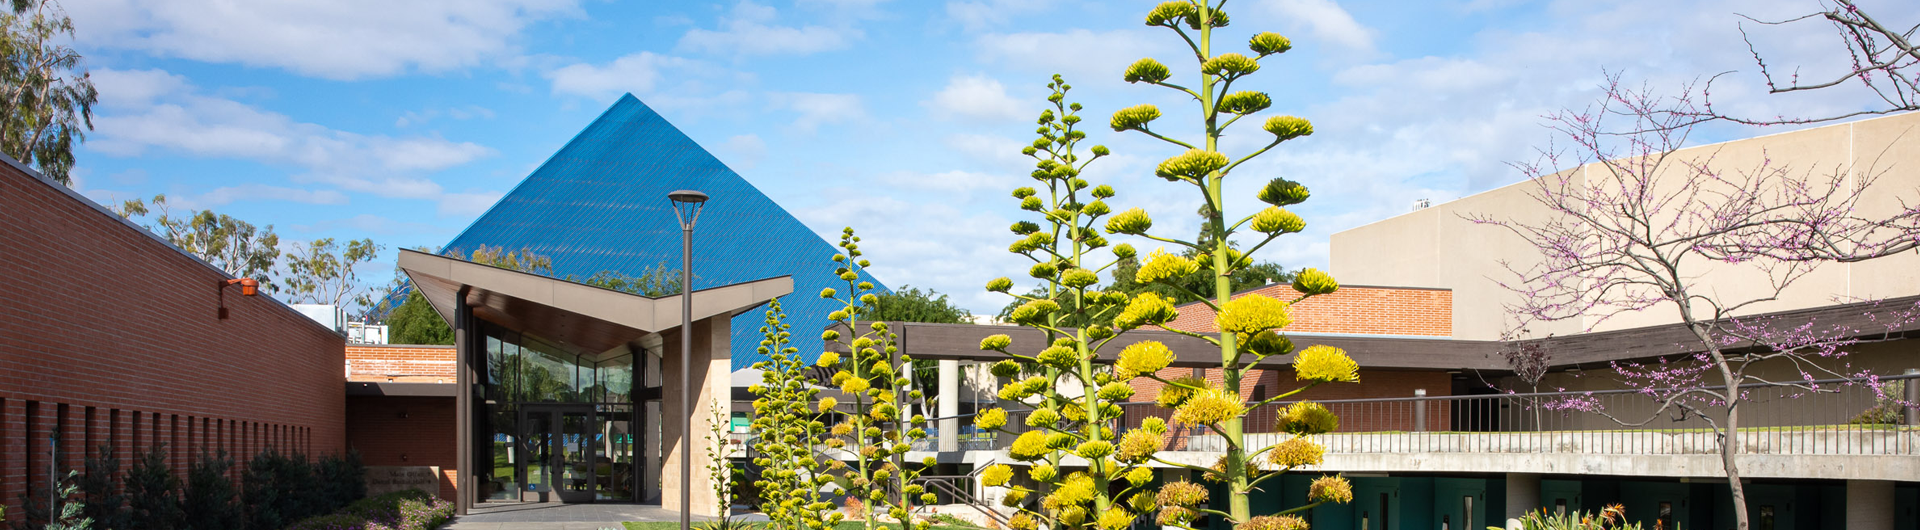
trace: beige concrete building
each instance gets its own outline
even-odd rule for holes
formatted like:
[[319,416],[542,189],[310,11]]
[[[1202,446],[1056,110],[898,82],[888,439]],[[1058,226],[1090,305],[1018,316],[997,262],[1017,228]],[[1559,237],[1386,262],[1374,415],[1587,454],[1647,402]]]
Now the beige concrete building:
[[[1516,323],[1505,308],[1520,297],[1499,282],[1518,279],[1501,264],[1529,265],[1541,258],[1530,242],[1502,227],[1471,222],[1475,215],[1528,223],[1547,219],[1549,211],[1533,198],[1541,185],[1532,179],[1333,234],[1331,238],[1330,272],[1344,284],[1385,285],[1452,289],[1454,339],[1497,340]],[[1920,204],[1920,113],[1908,113],[1679,150],[1664,166],[1670,172],[1683,171],[1687,164],[1705,164],[1712,169],[1740,174],[1764,167],[1797,175],[1840,175],[1853,184],[1874,180],[1860,209],[1865,216],[1892,214],[1903,204]],[[1778,300],[1753,305],[1747,313],[1768,313],[1833,305],[1838,302],[1920,295],[1920,254],[1911,252],[1860,263],[1822,265],[1793,284]],[[1768,292],[1768,275],[1755,267],[1699,267],[1681,272],[1698,282],[1699,291],[1727,300],[1747,300]],[[1602,320],[1595,315],[1529,328],[1532,336],[1629,329],[1677,322],[1674,307],[1664,306]],[[1592,163],[1573,169],[1575,184],[1606,170]],[[1662,182],[1674,180],[1662,173]]]

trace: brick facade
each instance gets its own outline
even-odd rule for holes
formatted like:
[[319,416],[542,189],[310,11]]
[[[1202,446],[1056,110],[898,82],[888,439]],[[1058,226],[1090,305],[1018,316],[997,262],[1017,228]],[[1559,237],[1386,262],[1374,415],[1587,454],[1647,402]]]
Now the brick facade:
[[[1444,289],[1399,288],[1356,286],[1342,286],[1334,293],[1312,297],[1291,306],[1293,323],[1286,328],[1287,332],[1450,337],[1452,333],[1452,291]],[[1178,317],[1167,327],[1194,332],[1215,332],[1214,312],[1204,304],[1193,303],[1178,307]],[[1234,294],[1235,298],[1249,294],[1259,294],[1282,300],[1292,300],[1300,296],[1289,284],[1278,284]]]
[[347,380],[358,382],[402,382],[451,383],[455,382],[455,351],[453,346],[421,345],[383,345],[351,344],[346,347]]
[[453,397],[380,397],[357,396],[347,398],[347,443],[349,448],[359,452],[364,463],[370,466],[439,466],[441,474],[438,496],[449,501],[454,501],[457,481],[456,404]]
[[92,445],[110,444],[122,460],[157,443],[169,443],[170,463],[183,474],[190,454],[223,449],[236,456],[245,456],[269,445],[317,456],[344,449],[345,401],[341,373],[343,338],[267,296],[245,297],[233,286],[224,299],[231,318],[218,320],[218,284],[229,276],[185,254],[62,187],[21,170],[7,161],[0,164],[0,292],[0,500],[16,515],[22,492],[47,486],[48,436],[57,433],[62,441],[57,467],[78,468]]

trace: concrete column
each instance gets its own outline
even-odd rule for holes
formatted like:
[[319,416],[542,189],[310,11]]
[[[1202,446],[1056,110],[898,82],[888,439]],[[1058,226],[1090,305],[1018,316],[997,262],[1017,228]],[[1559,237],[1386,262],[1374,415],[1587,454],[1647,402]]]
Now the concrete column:
[[[1414,427],[1413,432],[1425,432],[1428,430],[1427,423],[1427,413],[1428,401],[1418,399],[1413,402]],[[1427,393],[1426,389],[1415,389],[1414,394],[1415,398],[1422,398],[1426,397]]]
[[[689,495],[690,508],[695,516],[710,517],[718,513],[719,503],[713,492],[713,482],[707,468],[713,461],[709,454],[706,438],[711,432],[715,399],[723,410],[731,410],[730,318],[723,314],[695,322],[691,334],[693,359],[689,365],[692,382],[702,387],[693,389],[693,433],[681,433],[678,416],[680,392],[679,370],[681,333],[677,329],[665,333],[662,364],[663,377],[660,416],[661,445],[663,456],[660,470],[662,507],[677,510],[681,494]],[[690,458],[693,471],[691,484],[683,485],[678,482],[681,458]]]
[[1845,527],[1850,530],[1892,530],[1894,526],[1895,506],[1894,483],[1890,481],[1848,480],[1846,494],[1846,512]]
[[[1906,425],[1920,425],[1920,404],[1920,389],[1920,379],[1906,379],[1903,383],[1905,393],[1904,400],[1909,404],[1905,409]],[[1905,375],[1912,376],[1920,375],[1920,369],[1905,369]]]
[[958,435],[960,423],[956,417],[959,413],[960,394],[959,385],[960,373],[958,360],[938,360],[937,364],[938,368],[938,397],[936,417],[943,418],[938,424],[938,451],[950,452],[959,450]]
[[1516,527],[1517,523],[1516,519],[1528,512],[1542,507],[1540,500],[1541,487],[1539,474],[1525,473],[1507,473],[1506,480],[1505,516],[1507,520],[1506,526],[1510,528]]

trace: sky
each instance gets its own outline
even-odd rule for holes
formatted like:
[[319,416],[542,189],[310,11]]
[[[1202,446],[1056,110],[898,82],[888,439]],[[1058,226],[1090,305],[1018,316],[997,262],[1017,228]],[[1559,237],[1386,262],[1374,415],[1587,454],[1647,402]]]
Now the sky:
[[[1124,66],[1144,57],[1158,57],[1180,79],[1198,76],[1177,35],[1141,24],[1152,1],[990,0],[806,0],[635,2],[592,0],[284,0],[276,2],[64,0],[77,28],[75,43],[100,93],[92,132],[76,154],[75,187],[104,204],[165,193],[175,209],[210,209],[275,229],[285,241],[369,237],[388,249],[366,273],[369,283],[385,283],[396,248],[443,245],[625,92],[639,97],[819,234],[859,229],[875,275],[891,287],[931,287],[976,313],[995,314],[1008,300],[981,287],[993,277],[1022,275],[1028,262],[1007,252],[1010,223],[1025,218],[1008,192],[1027,183],[1032,161],[1018,152],[1029,143],[1053,73],[1066,76],[1092,142],[1113,149],[1087,172],[1088,180],[1116,187],[1115,210],[1144,207],[1167,234],[1192,234],[1200,196],[1152,175],[1152,166],[1180,150],[1134,133],[1116,134],[1103,126],[1117,108],[1152,102],[1166,113],[1156,128],[1191,139],[1198,104],[1166,89],[1122,82]],[[1270,92],[1276,104],[1265,115],[1292,114],[1313,120],[1316,132],[1247,163],[1227,185],[1229,213],[1257,211],[1256,190],[1270,178],[1285,177],[1310,186],[1314,199],[1294,209],[1309,221],[1307,231],[1276,241],[1255,257],[1293,268],[1327,266],[1328,235],[1406,212],[1418,198],[1438,203],[1518,181],[1511,163],[1531,161],[1553,140],[1541,116],[1591,104],[1609,71],[1635,85],[1669,93],[1723,71],[1712,93],[1717,107],[1762,116],[1855,109],[1867,102],[1844,89],[1796,97],[1766,95],[1741,31],[1743,18],[1782,19],[1820,9],[1811,0],[1424,1],[1233,0],[1215,46],[1239,52],[1255,32],[1279,31],[1295,44],[1235,87]],[[1815,76],[1841,71],[1845,50],[1821,22],[1764,26],[1743,24],[1770,64]],[[1911,25],[1920,5],[1884,0],[1861,2],[1882,19]],[[1222,146],[1243,154],[1270,138],[1251,123],[1229,131]],[[1696,135],[1697,144],[1776,132],[1715,126]]]

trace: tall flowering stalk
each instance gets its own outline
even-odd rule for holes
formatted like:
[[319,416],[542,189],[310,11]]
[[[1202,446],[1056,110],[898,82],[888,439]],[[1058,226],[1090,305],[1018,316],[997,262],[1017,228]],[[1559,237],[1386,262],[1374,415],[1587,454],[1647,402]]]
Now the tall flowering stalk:
[[[1514,277],[1502,284],[1520,296],[1508,309],[1524,325],[1542,322],[1573,322],[1590,330],[1611,318],[1648,311],[1670,311],[1692,336],[1691,354],[1652,363],[1616,362],[1613,367],[1623,380],[1653,400],[1657,410],[1646,417],[1618,418],[1585,399],[1547,405],[1552,408],[1594,411],[1627,425],[1642,425],[1679,410],[1705,420],[1715,431],[1739,529],[1750,526],[1737,458],[1742,406],[1749,394],[1741,386],[1759,384],[1801,392],[1820,392],[1816,379],[1841,378],[1877,387],[1875,374],[1846,366],[1846,348],[1863,342],[1893,338],[1893,331],[1913,322],[1920,309],[1867,302],[1855,306],[1870,325],[1859,327],[1748,316],[1783,298],[1820,265],[1876,259],[1920,247],[1920,209],[1911,201],[1868,214],[1863,202],[1881,191],[1873,187],[1879,175],[1870,167],[1841,166],[1831,173],[1797,170],[1764,154],[1758,162],[1737,167],[1719,159],[1719,149],[1681,150],[1699,114],[1688,91],[1673,99],[1621,88],[1615,75],[1603,87],[1607,96],[1594,107],[1550,115],[1549,127],[1574,147],[1566,151],[1547,151],[1538,162],[1517,165],[1532,182],[1529,194],[1546,210],[1543,220],[1517,221],[1476,215],[1473,222],[1503,228],[1531,243],[1541,260],[1507,265]],[[1732,289],[1702,280],[1711,274],[1737,270],[1754,278]],[[1759,366],[1796,370],[1798,379],[1762,377]]]
[[760,493],[761,509],[775,530],[820,530],[838,522],[845,516],[832,510],[833,504],[820,499],[819,490],[832,479],[821,471],[820,453],[829,427],[818,418],[833,407],[822,403],[816,411],[816,397],[820,390],[808,379],[809,366],[791,344],[790,325],[784,323],[785,314],[776,298],[770,302],[762,332],[765,337],[758,350],[770,360],[756,362],[754,367],[762,371],[762,382],[749,388],[756,396],[751,430],[756,436],[755,447],[759,454],[754,463],[763,469],[756,483]]
[[[1070,322],[1100,322],[1123,309],[1130,298],[1125,292],[1098,290],[1099,273],[1135,253],[1130,245],[1113,246],[1113,260],[1092,253],[1110,245],[1096,227],[1112,210],[1104,201],[1116,195],[1111,186],[1094,186],[1079,175],[1089,164],[1110,152],[1103,146],[1093,146],[1085,159],[1074,151],[1086,135],[1079,129],[1081,104],[1065,102],[1070,86],[1057,74],[1049,85],[1051,107],[1038,117],[1038,138],[1022,151],[1037,161],[1031,176],[1039,187],[1021,187],[1012,193],[1023,209],[1038,215],[1041,222],[1019,221],[1010,228],[1020,238],[1008,249],[1034,262],[1027,275],[1044,283],[1031,295],[1013,295],[1024,302],[1010,315],[1013,322],[1045,331],[1046,343],[1020,349],[1033,354],[1013,353],[1011,337],[1003,334],[985,338],[979,348],[1011,356],[992,367],[997,376],[1019,379],[1003,387],[998,397],[1034,407],[1023,421],[1028,428],[1009,449],[1011,458],[1030,463],[1027,474],[1040,488],[1012,487],[1004,502],[1022,510],[1009,521],[1015,530],[1092,528],[1121,530],[1160,505],[1148,487],[1154,477],[1150,459],[1163,446],[1167,425],[1156,417],[1140,429],[1117,436],[1123,403],[1135,393],[1124,379],[1134,376],[1095,362],[1102,347],[1118,335],[1113,328],[1099,324],[1070,329]],[[977,428],[1006,430],[1008,411],[995,407],[976,416]],[[1015,470],[1001,463],[981,472],[984,486],[1008,486]],[[1014,281],[1003,277],[989,282],[987,290],[1008,293]],[[1027,507],[1029,494],[1041,494],[1038,509]]]
[[[907,528],[924,530],[931,525],[911,517],[915,501],[931,504],[936,497],[913,482],[923,468],[935,465],[932,458],[912,467],[904,461],[904,455],[911,450],[913,442],[926,438],[924,415],[904,416],[915,406],[923,404],[923,392],[910,389],[911,358],[900,352],[896,336],[885,322],[871,321],[862,332],[862,318],[874,311],[878,296],[872,283],[861,280],[861,273],[871,264],[862,257],[854,230],[846,227],[838,244],[841,250],[832,257],[836,273],[845,283],[845,293],[827,287],[819,296],[839,301],[843,306],[828,316],[849,332],[846,338],[836,330],[826,330],[821,338],[849,352],[844,358],[834,351],[824,351],[817,365],[835,370],[831,380],[852,403],[846,420],[832,427],[828,447],[850,451],[856,464],[849,466],[836,459],[833,464],[846,482],[845,495],[858,499],[864,526],[869,530],[879,527],[878,507],[885,506],[885,515]],[[833,398],[821,399],[820,411],[832,410],[838,405]]]
[[[1301,387],[1249,405],[1240,395],[1242,382],[1263,359],[1295,353],[1292,343],[1279,332],[1291,322],[1289,306],[1311,296],[1333,293],[1339,286],[1330,275],[1310,268],[1299,272],[1292,286],[1301,296],[1285,301],[1255,294],[1233,298],[1231,275],[1253,263],[1252,254],[1282,236],[1303,231],[1305,220],[1286,209],[1309,198],[1305,185],[1278,177],[1264,184],[1256,197],[1271,206],[1251,214],[1229,216],[1225,180],[1243,164],[1281,144],[1313,133],[1309,120],[1291,116],[1269,116],[1260,127],[1272,137],[1264,146],[1236,158],[1221,151],[1219,141],[1232,124],[1270,108],[1273,99],[1265,92],[1232,89],[1260,69],[1261,62],[1291,49],[1291,40],[1272,32],[1257,33],[1245,44],[1251,56],[1236,52],[1217,53],[1213,46],[1214,30],[1229,25],[1223,0],[1177,0],[1160,3],[1149,12],[1144,23],[1174,32],[1188,45],[1198,71],[1197,86],[1173,83],[1171,68],[1152,58],[1142,59],[1125,69],[1124,80],[1172,89],[1192,97],[1198,103],[1201,137],[1193,141],[1177,139],[1151,127],[1163,114],[1155,105],[1137,105],[1114,112],[1110,124],[1114,131],[1135,131],[1185,150],[1159,164],[1154,174],[1170,182],[1189,186],[1204,199],[1205,231],[1194,242],[1149,234],[1153,220],[1140,208],[1118,213],[1106,223],[1108,233],[1138,236],[1189,249],[1198,259],[1159,249],[1149,255],[1136,273],[1136,281],[1187,289],[1171,281],[1202,270],[1215,278],[1211,290],[1189,293],[1215,311],[1218,335],[1165,328],[1176,314],[1171,300],[1152,294],[1137,295],[1113,322],[1121,330],[1152,325],[1205,340],[1219,347],[1219,383],[1194,378],[1164,379],[1154,373],[1172,361],[1172,352],[1159,343],[1139,343],[1122,352],[1118,369],[1159,380],[1165,385],[1157,402],[1173,409],[1175,423],[1209,427],[1226,441],[1223,457],[1212,469],[1186,466],[1225,486],[1227,511],[1199,508],[1205,488],[1170,485],[1161,491],[1178,510],[1162,510],[1163,525],[1186,526],[1201,512],[1222,517],[1235,526],[1261,529],[1304,528],[1304,520],[1289,514],[1325,502],[1350,501],[1350,485],[1337,476],[1316,481],[1306,504],[1261,518],[1252,517],[1248,496],[1261,482],[1280,475],[1257,460],[1263,456],[1281,470],[1318,463],[1322,450],[1304,436],[1332,430],[1338,419],[1318,404],[1305,403],[1289,408],[1283,421],[1297,437],[1269,447],[1249,447],[1243,428],[1244,415],[1257,406],[1289,398],[1310,387],[1329,382],[1358,382],[1357,365],[1340,349],[1318,345],[1297,353],[1292,364]],[[1259,242],[1244,250],[1233,247],[1233,236],[1255,233]]]

